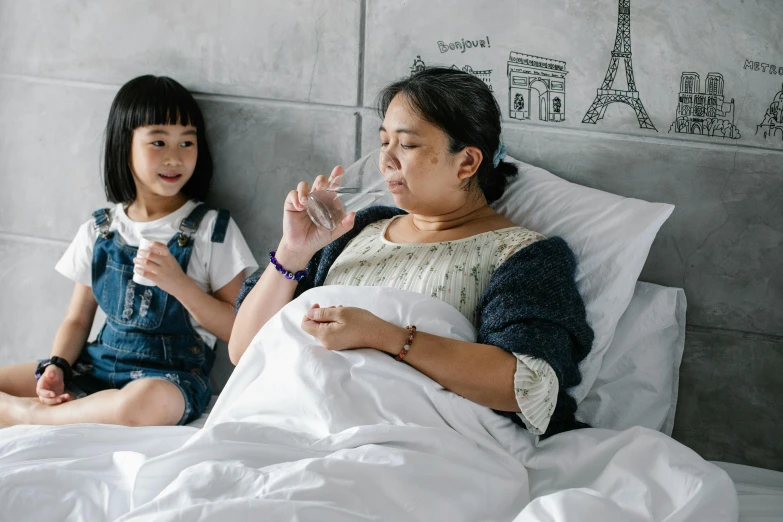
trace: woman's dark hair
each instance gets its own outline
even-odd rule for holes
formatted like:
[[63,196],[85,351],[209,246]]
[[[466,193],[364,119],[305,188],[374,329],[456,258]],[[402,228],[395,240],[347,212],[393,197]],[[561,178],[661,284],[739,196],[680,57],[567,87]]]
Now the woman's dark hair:
[[497,167],[493,167],[493,158],[500,144],[501,124],[501,113],[497,102],[486,84],[474,75],[453,68],[431,67],[422,70],[409,77],[390,84],[379,93],[376,108],[383,119],[392,100],[399,94],[403,95],[412,108],[424,119],[442,129],[448,136],[450,153],[454,154],[469,146],[474,146],[482,150],[483,160],[471,181],[472,186],[477,183],[489,203],[500,198],[509,180],[518,173],[515,165],[501,161]]
[[213,165],[211,154],[205,138],[205,122],[200,109],[190,92],[173,79],[163,76],[146,75],[132,79],[120,88],[111,105],[104,140],[104,185],[107,198],[111,203],[130,203],[136,199],[136,188],[130,165],[132,138],[135,129],[143,126],[177,124],[196,127],[198,158],[193,175],[181,190],[188,198],[203,201],[206,197],[212,177]]

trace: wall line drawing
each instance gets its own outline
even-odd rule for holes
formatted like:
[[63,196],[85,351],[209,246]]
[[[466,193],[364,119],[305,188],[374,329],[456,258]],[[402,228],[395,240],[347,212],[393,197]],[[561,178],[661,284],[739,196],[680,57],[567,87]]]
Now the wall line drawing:
[[413,63],[413,64],[410,68],[410,77],[417,73],[425,70],[426,66],[425,62],[421,58],[418,54],[416,58]]
[[683,72],[681,77],[676,117],[670,127],[669,132],[685,133],[734,139],[738,139],[742,136],[734,123],[735,113],[735,101],[725,102],[723,76],[719,73],[712,72],[708,74],[702,91],[699,74],[694,72]]
[[780,137],[783,141],[783,84],[780,91],[776,94],[767,110],[761,123],[757,125],[756,132],[757,136],[761,130],[764,138],[775,137]]
[[[457,65],[452,65],[452,69],[464,71],[477,77],[483,81],[488,86],[490,91],[493,91],[491,80],[491,76],[492,70],[474,70],[470,65],[466,65],[460,69]],[[412,76],[417,73],[424,70],[426,67],[425,63],[421,58],[418,54],[410,69],[410,75]]]
[[488,85],[490,91],[494,91],[491,82],[491,69],[487,70],[474,70],[470,65],[466,65],[461,69],[459,69],[456,65],[452,65],[453,69],[462,70],[463,71],[478,77]]
[[[611,55],[610,63],[602,85],[597,91],[596,97],[581,122],[595,124],[599,120],[603,118],[607,107],[614,103],[625,103],[634,109],[641,128],[657,130],[644,107],[637,91],[633,72],[631,44],[630,9],[630,0],[618,0],[618,23],[615,43]],[[627,84],[627,90],[612,89],[621,57],[624,61]]]
[[[512,51],[507,64],[507,74],[509,82],[509,95],[508,102],[510,118],[521,120],[536,119],[543,121],[561,122],[565,120],[565,76],[569,73],[566,69],[566,62]],[[531,117],[537,114],[537,118]]]

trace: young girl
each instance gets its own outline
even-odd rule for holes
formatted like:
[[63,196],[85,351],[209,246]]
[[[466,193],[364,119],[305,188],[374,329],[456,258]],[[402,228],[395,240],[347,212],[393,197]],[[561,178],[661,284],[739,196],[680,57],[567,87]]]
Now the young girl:
[[[245,276],[258,267],[241,233],[226,210],[213,210],[204,204],[212,174],[212,160],[205,138],[205,125],[201,111],[190,93],[173,79],[147,75],[131,80],[120,89],[111,106],[105,137],[104,181],[107,197],[115,206],[93,212],[93,218],[83,225],[55,269],[76,283],[67,314],[55,337],[50,359],[0,369],[0,425],[29,424],[109,423],[135,426],[184,424],[197,418],[204,410],[212,393],[208,378],[214,360],[213,347],[217,337],[227,342],[235,319],[233,305]],[[98,305],[106,313],[106,321],[95,342],[86,343]],[[153,241],[147,249],[139,249],[142,238]]]

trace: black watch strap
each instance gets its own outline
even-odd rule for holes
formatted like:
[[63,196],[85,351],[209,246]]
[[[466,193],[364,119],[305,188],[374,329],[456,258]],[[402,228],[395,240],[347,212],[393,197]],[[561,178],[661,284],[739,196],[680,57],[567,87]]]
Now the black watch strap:
[[35,372],[36,380],[40,379],[46,368],[50,365],[58,366],[63,372],[65,382],[69,382],[73,376],[72,368],[66,359],[56,356],[54,356],[49,359],[40,362],[36,368]]

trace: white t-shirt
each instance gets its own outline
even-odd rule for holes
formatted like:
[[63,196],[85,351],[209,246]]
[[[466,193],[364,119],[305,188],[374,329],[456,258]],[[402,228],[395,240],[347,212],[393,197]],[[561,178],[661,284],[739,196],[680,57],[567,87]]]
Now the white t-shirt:
[[[242,271],[246,277],[259,268],[238,226],[230,219],[223,243],[215,243],[210,240],[218,211],[211,210],[206,213],[193,237],[194,245],[186,272],[204,293],[211,293],[223,287]],[[111,208],[111,221],[110,230],[118,234],[127,245],[137,247],[142,236],[166,244],[180,231],[180,224],[199,203],[191,200],[169,215],[154,221],[146,222],[134,222],[127,216],[121,203]],[[75,238],[55,267],[57,271],[74,281],[91,287],[93,248],[99,233],[93,226],[95,220],[91,219],[80,226]],[[192,325],[208,345],[214,346],[216,337],[198,324],[190,315]]]

